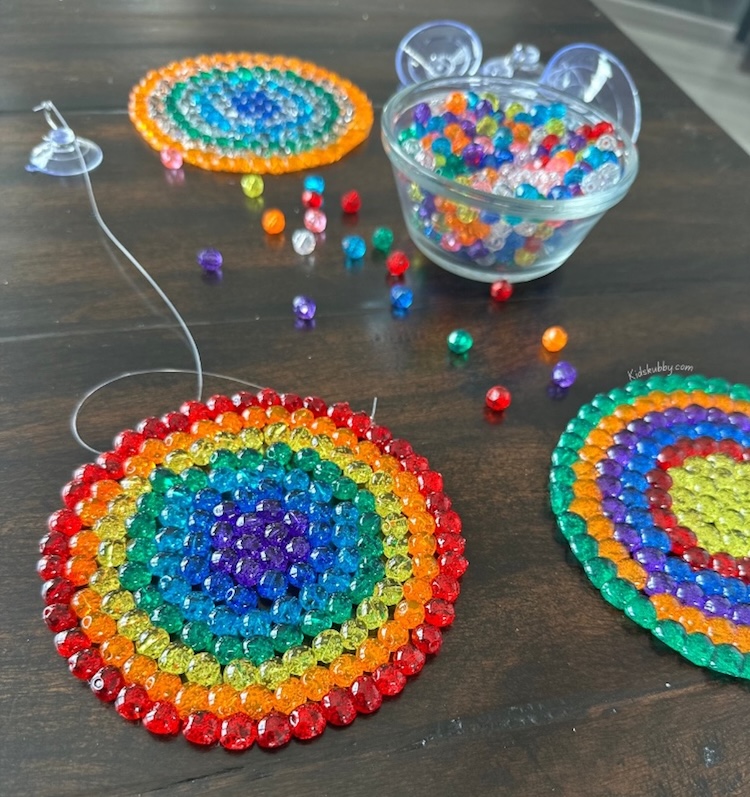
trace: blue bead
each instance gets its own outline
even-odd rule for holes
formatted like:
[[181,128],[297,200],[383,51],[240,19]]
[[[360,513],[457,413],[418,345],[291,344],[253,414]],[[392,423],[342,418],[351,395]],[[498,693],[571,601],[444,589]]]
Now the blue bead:
[[213,633],[218,636],[233,636],[238,633],[239,628],[237,615],[226,607],[217,607],[209,614],[208,623]]
[[209,575],[209,569],[205,558],[198,556],[186,556],[181,561],[180,567],[183,578],[191,585],[197,585],[202,583]]
[[361,514],[354,504],[349,501],[343,501],[335,506],[333,513],[338,521],[342,521],[357,522]]
[[352,547],[345,547],[338,550],[336,554],[336,565],[342,570],[347,573],[351,573],[355,572],[359,564],[360,558],[358,551]]
[[527,124],[531,125],[534,121],[534,117],[530,114],[526,112],[520,112],[515,115],[514,119],[514,123],[520,123]]
[[257,596],[254,592],[244,587],[238,585],[232,587],[226,591],[226,605],[234,612],[239,615],[243,615],[249,610],[257,607]]
[[189,515],[188,511],[184,508],[179,506],[168,505],[163,508],[159,514],[159,518],[163,526],[174,526],[178,527],[186,525]]
[[213,572],[205,578],[203,583],[205,592],[208,593],[213,600],[224,600],[229,590],[233,588],[234,583],[232,578],[225,573],[217,572]]
[[271,619],[267,612],[259,610],[249,610],[241,619],[239,626],[239,633],[244,637],[249,638],[255,636],[268,636],[271,629]]
[[180,562],[182,557],[177,553],[159,552],[149,562],[149,568],[154,575],[158,576],[175,575],[179,575],[180,571]]
[[183,601],[187,594],[191,592],[190,584],[182,578],[176,576],[164,575],[159,579],[159,589],[165,601],[172,604],[178,605],[182,605]]
[[557,103],[553,103],[548,107],[548,111],[551,118],[562,119],[566,117],[568,109],[566,105],[562,103],[558,102]]
[[322,575],[321,582],[322,584],[329,593],[340,593],[348,591],[350,583],[350,577],[343,573],[332,571],[328,571]]
[[183,599],[182,604],[183,614],[188,621],[200,621],[207,622],[209,616],[215,607],[214,602],[208,594],[190,591]]
[[671,576],[677,581],[693,581],[692,577],[693,572],[689,564],[683,560],[673,557],[668,557],[664,567],[664,572]]
[[630,509],[647,509],[649,505],[646,497],[640,492],[631,488],[626,488],[622,490],[620,498],[623,503]]
[[209,473],[209,482],[212,488],[222,493],[229,493],[234,490],[237,484],[237,476],[236,471],[228,468],[218,468]]
[[274,622],[287,625],[297,625],[301,619],[302,613],[302,607],[299,599],[291,596],[283,596],[276,599],[271,608],[270,612]]
[[261,597],[271,601],[275,600],[285,594],[287,590],[288,584],[287,580],[283,573],[275,570],[269,570],[262,575],[257,586],[257,592]]
[[314,522],[310,524],[306,533],[306,537],[314,547],[322,547],[328,545],[332,538],[333,528],[330,523],[322,522]]
[[303,181],[303,185],[304,189],[320,194],[324,193],[325,189],[325,179],[319,175],[306,175]]
[[354,235],[345,236],[342,241],[342,248],[344,253],[349,260],[355,261],[363,258],[366,252],[367,248],[366,242],[362,237]]
[[322,573],[331,568],[336,560],[334,554],[329,548],[318,547],[311,550],[309,561],[316,572]]
[[640,534],[641,540],[644,546],[657,549],[666,553],[671,550],[671,542],[667,533],[652,525],[641,529]]
[[181,485],[177,485],[167,490],[165,494],[165,500],[167,505],[187,510],[191,508],[193,495],[185,488]]
[[390,294],[390,298],[392,307],[399,310],[407,310],[413,305],[413,294],[412,290],[400,284],[396,284],[391,287]]
[[332,540],[333,544],[338,548],[350,547],[355,545],[359,535],[359,530],[355,523],[349,522],[341,522],[335,524],[333,531]]
[[303,491],[293,491],[285,494],[284,499],[285,508],[289,510],[305,511],[309,505],[309,499],[307,493]]
[[[513,141],[513,134],[507,127],[503,127],[498,130],[493,139],[493,143],[495,150],[501,150],[508,153],[512,160],[513,156],[507,148]],[[502,152],[496,154],[500,160]]]
[[222,497],[220,492],[212,488],[205,488],[195,493],[193,500],[193,503],[196,509],[200,509],[205,511],[212,512],[214,506],[221,502]]
[[624,471],[619,478],[623,488],[631,488],[642,493],[650,487],[649,483],[643,474],[636,472]]
[[296,588],[301,588],[308,584],[316,582],[316,575],[314,569],[307,563],[295,563],[290,566],[288,572],[289,583]]
[[299,469],[295,469],[288,472],[284,478],[284,487],[289,491],[306,491],[310,484],[310,478],[307,473]]
[[565,186],[553,186],[550,190],[547,196],[550,199],[558,200],[563,199],[567,199],[572,198],[573,195],[570,189]]
[[166,553],[177,553],[182,551],[184,539],[184,531],[173,527],[166,527],[156,535],[155,539],[159,551]]
[[313,481],[308,489],[308,494],[311,500],[317,503],[328,504],[331,500],[333,496],[333,491],[331,486],[325,483],[317,481]]
[[655,458],[658,453],[660,452],[661,448],[657,443],[647,439],[637,441],[636,450],[641,454]]
[[585,172],[579,165],[568,170],[563,179],[563,181],[566,186],[570,186],[576,184],[580,184],[585,176]]
[[696,576],[695,582],[699,585],[706,595],[721,594],[723,585],[722,583],[723,579],[719,574],[712,571],[701,571]]
[[183,544],[183,551],[185,555],[189,555],[193,554],[204,557],[209,554],[212,547],[212,537],[210,532],[202,531],[191,531],[184,537]]
[[[550,117],[550,113],[548,107],[544,105],[538,104],[532,107],[531,113],[535,126],[542,125],[548,121]],[[516,116],[514,120],[518,121],[518,116]]]
[[301,589],[299,595],[299,603],[305,611],[309,611],[317,609],[321,609],[325,607],[329,594],[327,590],[322,586],[317,584],[310,584]]
[[722,592],[725,597],[734,603],[742,603],[746,601],[748,593],[747,586],[741,580],[736,578],[726,577],[723,584]]

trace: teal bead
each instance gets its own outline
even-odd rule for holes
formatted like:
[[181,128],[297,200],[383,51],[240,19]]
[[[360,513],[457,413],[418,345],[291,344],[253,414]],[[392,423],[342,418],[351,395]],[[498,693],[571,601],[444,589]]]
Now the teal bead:
[[238,460],[242,469],[253,471],[263,462],[263,455],[257,450],[250,448],[245,448],[238,456]]
[[[564,512],[557,517],[559,527],[564,537],[569,540],[576,535],[588,536],[586,523],[582,517],[574,513]],[[590,538],[595,543],[594,539]]]
[[[366,490],[360,489],[354,499],[353,502],[356,508],[362,513],[374,513],[376,505],[374,494]],[[380,520],[379,516],[376,515],[379,524]]]
[[264,637],[251,637],[243,642],[242,646],[244,656],[257,666],[274,657],[274,648],[270,641]]
[[138,562],[128,562],[120,566],[119,571],[119,579],[122,588],[132,592],[147,586],[151,583],[152,577],[151,572],[147,569],[145,565]]
[[565,511],[574,498],[573,490],[567,485],[554,483],[550,485],[550,502],[552,510],[556,514]]
[[306,472],[312,472],[316,466],[320,463],[320,455],[314,449],[306,448],[295,453],[293,459],[297,467]]
[[160,493],[164,493],[169,489],[181,481],[177,475],[167,468],[161,467],[156,467],[150,474],[148,478],[153,490]]
[[236,455],[232,452],[224,449],[220,449],[211,454],[209,462],[211,469],[215,470],[224,468],[229,469],[237,469],[240,464]]
[[352,607],[352,603],[348,595],[337,593],[330,596],[327,602],[327,610],[331,617],[334,623],[340,624],[351,618],[353,614]]
[[577,479],[577,478],[573,470],[567,466],[553,467],[550,473],[550,483],[568,486],[572,485]]
[[655,628],[657,621],[657,615],[654,607],[650,600],[636,593],[625,607],[625,612],[627,616],[641,627],[651,630]]
[[331,484],[339,478],[341,474],[341,469],[333,462],[327,460],[319,462],[313,467],[313,477],[317,480],[327,484]]
[[184,470],[180,473],[180,477],[188,490],[193,493],[205,488],[208,484],[208,477],[204,471],[196,467],[192,467]]
[[734,646],[725,644],[715,646],[712,657],[709,662],[709,667],[715,671],[734,676],[741,676],[744,664],[744,656]]
[[302,629],[305,634],[312,637],[323,631],[331,628],[333,624],[333,619],[330,613],[326,611],[313,610],[305,613],[302,619]]
[[176,606],[164,603],[155,608],[151,613],[150,618],[153,624],[164,629],[171,634],[175,634],[179,632],[183,625],[183,621],[182,614]]
[[653,633],[658,638],[667,646],[679,652],[684,650],[686,639],[686,634],[683,628],[679,623],[669,620],[663,620],[658,623],[654,629]]
[[133,592],[133,596],[138,607],[142,610],[151,613],[157,607],[164,603],[164,599],[158,589],[155,586],[149,585]]
[[304,640],[304,634],[297,626],[285,625],[277,625],[272,628],[270,635],[271,641],[276,652],[282,654],[289,649],[303,644]]
[[221,636],[216,638],[211,651],[222,666],[229,664],[232,660],[242,658],[243,654],[243,648],[242,643],[238,638],[229,636]]
[[569,540],[569,544],[572,552],[582,563],[584,563],[598,556],[598,542],[587,534],[573,535]]
[[154,540],[147,538],[137,538],[129,541],[126,546],[128,561],[145,564],[158,552],[158,548]]
[[[619,609],[623,609],[632,600],[637,596],[637,590],[628,582],[619,578],[613,578],[602,585],[601,590],[602,595],[610,604]],[[613,565],[614,572],[616,573],[616,567]]]
[[573,465],[578,459],[577,452],[561,447],[557,447],[552,454],[551,461],[553,465]]
[[214,636],[206,622],[200,621],[193,621],[185,624],[180,633],[180,637],[183,642],[197,652],[206,651],[213,648],[214,642]]
[[[375,536],[380,534],[382,524],[380,516],[371,511],[367,511],[362,514],[358,520],[358,524],[360,531],[363,536]],[[368,493],[372,499],[373,510],[374,509],[375,503],[374,496]]]
[[448,334],[447,343],[449,349],[452,353],[460,355],[465,354],[473,347],[473,339],[468,331],[461,329],[457,329]]
[[393,245],[394,239],[394,233],[387,227],[377,227],[373,233],[372,238],[372,244],[375,249],[384,253],[388,253]]
[[714,645],[706,635],[697,633],[687,634],[683,651],[683,655],[692,662],[700,666],[706,666],[710,661],[714,651]]
[[283,442],[277,442],[269,446],[266,452],[267,457],[272,461],[285,466],[290,460],[292,458],[293,452],[290,446]]
[[127,533],[128,537],[133,538],[155,538],[157,531],[157,526],[153,517],[146,513],[138,512],[126,521]]
[[165,504],[164,497],[161,495],[152,491],[141,495],[137,500],[138,513],[148,517],[155,518],[163,509]]
[[595,557],[587,560],[584,564],[584,570],[591,581],[597,588],[602,588],[607,582],[616,577],[616,567],[610,560],[598,557]]
[[333,494],[336,499],[343,501],[349,501],[354,499],[357,494],[358,490],[357,484],[350,478],[342,476],[334,481],[332,484]]

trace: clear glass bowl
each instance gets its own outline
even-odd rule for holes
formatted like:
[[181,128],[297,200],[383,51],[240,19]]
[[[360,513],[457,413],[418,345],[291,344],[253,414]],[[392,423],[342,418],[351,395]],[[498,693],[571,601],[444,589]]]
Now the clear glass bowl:
[[[549,274],[567,260],[606,211],[623,199],[638,173],[638,154],[630,138],[615,121],[596,109],[560,92],[535,83],[504,78],[475,76],[441,78],[409,86],[395,94],[385,105],[381,120],[382,142],[393,168],[405,223],[415,245],[431,260],[449,271],[474,280],[490,282],[501,279],[517,282],[527,281]],[[503,104],[517,99],[525,105],[564,103],[568,109],[566,124],[575,126],[608,121],[614,126],[616,136],[623,144],[619,158],[622,172],[618,182],[598,192],[565,199],[521,199],[484,192],[439,175],[412,159],[403,149],[397,136],[413,122],[412,111],[416,105],[440,100],[455,91],[494,94]],[[459,224],[483,220],[481,246],[463,246],[456,252],[445,247],[446,230],[439,210],[446,202],[458,208]],[[512,240],[529,253],[519,257],[506,245],[509,227],[516,237]]]

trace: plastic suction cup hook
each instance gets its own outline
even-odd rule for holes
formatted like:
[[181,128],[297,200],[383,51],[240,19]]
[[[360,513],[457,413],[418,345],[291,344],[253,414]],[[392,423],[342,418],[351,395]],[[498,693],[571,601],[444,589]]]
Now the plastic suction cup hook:
[[43,138],[42,142],[31,151],[27,170],[36,171],[55,176],[72,176],[91,171],[102,162],[103,156],[101,148],[90,140],[77,137],[51,101],[44,101],[32,110],[43,111],[45,118],[51,129]]
[[475,31],[462,23],[451,20],[439,20],[426,23],[411,30],[401,41],[397,49],[395,61],[397,75],[403,85],[418,83],[434,78],[450,76],[475,75],[482,61],[482,46],[479,37]]

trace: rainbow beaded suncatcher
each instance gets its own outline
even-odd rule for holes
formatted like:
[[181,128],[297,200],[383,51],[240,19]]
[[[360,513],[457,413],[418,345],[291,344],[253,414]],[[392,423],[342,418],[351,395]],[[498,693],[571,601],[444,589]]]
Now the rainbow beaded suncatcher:
[[609,393],[596,395],[568,425],[552,455],[550,498],[560,529],[592,582],[608,602],[692,662],[726,674],[750,679],[750,429],[750,387],[695,375],[687,376],[669,375],[634,381]]
[[148,420],[116,437],[114,449],[79,469],[63,491],[64,506],[49,518],[49,533],[41,540],[44,618],[72,672],[128,720],[141,721],[152,733],[170,735],[181,731],[191,742],[241,750],[251,746],[280,747],[292,738],[311,739],[321,734],[327,724],[348,725],[359,714],[376,712],[385,696],[396,695],[442,645],[442,628],[452,624],[461,575],[467,567],[460,521],[443,489],[442,477],[407,443],[348,406],[264,390],[184,404],[179,411]]
[[167,148],[179,150],[186,162],[208,170],[255,173],[284,173],[330,164],[338,160],[367,138],[373,122],[372,107],[366,95],[358,88],[334,73],[300,59],[249,53],[229,53],[203,56],[174,63],[148,73],[131,92],[129,107],[130,118],[138,131],[152,147],[160,151]]

